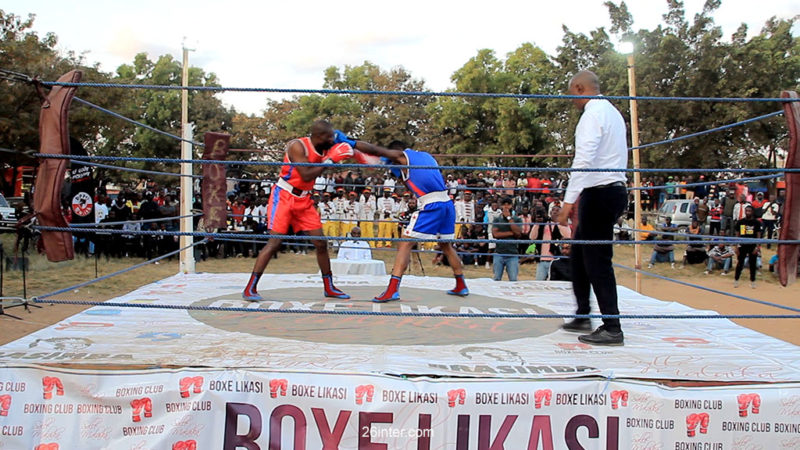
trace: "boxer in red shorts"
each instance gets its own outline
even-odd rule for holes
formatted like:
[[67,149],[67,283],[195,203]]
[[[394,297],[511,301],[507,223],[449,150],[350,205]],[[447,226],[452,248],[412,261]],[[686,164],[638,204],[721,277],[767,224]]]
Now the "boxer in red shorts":
[[[347,144],[334,144],[334,128],[327,121],[319,120],[312,124],[310,137],[294,139],[287,144],[284,161],[279,178],[271,193],[267,208],[267,224],[271,234],[283,235],[287,234],[290,226],[296,232],[312,236],[323,236],[319,213],[314,207],[311,196],[315,180],[324,170],[326,166],[294,166],[289,163],[337,163],[354,155],[353,149]],[[278,238],[270,238],[257,257],[251,277],[243,292],[243,299],[251,301],[260,301],[264,299],[257,293],[257,284],[273,255],[279,250],[282,240]],[[351,298],[333,285],[327,241],[323,240],[312,240],[316,250],[317,261],[322,275],[325,296],[342,299]]]

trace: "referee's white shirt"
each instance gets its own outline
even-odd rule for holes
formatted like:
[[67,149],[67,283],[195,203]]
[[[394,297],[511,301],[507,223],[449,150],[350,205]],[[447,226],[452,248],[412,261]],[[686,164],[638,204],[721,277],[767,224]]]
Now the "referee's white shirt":
[[[627,168],[628,154],[626,138],[626,126],[623,118],[619,111],[606,99],[593,99],[586,103],[583,113],[576,128],[576,136],[575,153],[572,168]],[[620,181],[625,183],[627,179],[624,172],[572,172],[570,177],[565,196],[565,202],[574,204],[583,189],[591,187],[604,185]]]

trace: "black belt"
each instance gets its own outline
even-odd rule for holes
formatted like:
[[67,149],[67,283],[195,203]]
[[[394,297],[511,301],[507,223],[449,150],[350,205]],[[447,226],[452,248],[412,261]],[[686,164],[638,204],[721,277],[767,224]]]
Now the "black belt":
[[605,185],[593,186],[587,189],[598,189],[616,187],[624,187],[627,185],[623,182],[619,181],[611,183]]
[[291,192],[294,195],[300,197],[304,196],[308,191],[305,191],[295,187],[292,187]]

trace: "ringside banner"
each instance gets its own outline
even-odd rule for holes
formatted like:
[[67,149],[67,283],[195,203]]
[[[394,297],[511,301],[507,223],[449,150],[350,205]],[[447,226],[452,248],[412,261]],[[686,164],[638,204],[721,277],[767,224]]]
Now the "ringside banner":
[[113,371],[65,371],[18,367],[0,368],[0,449],[252,449],[616,449],[787,449],[800,447],[800,384],[699,388],[666,388],[653,383],[603,381],[598,379],[529,381],[486,379],[458,380],[404,379],[378,375],[321,374],[238,370]]

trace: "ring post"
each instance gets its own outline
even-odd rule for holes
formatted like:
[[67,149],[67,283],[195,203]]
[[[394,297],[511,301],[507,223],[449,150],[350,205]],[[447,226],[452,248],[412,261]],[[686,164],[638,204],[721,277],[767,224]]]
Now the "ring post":
[[[188,122],[188,77],[188,50],[184,45],[183,53],[182,96],[181,122],[182,126],[182,136],[184,140],[181,144],[181,158],[186,160],[193,159],[193,147],[190,143],[193,139],[193,125]],[[184,217],[180,218],[180,232],[193,232],[193,218],[191,214],[193,191],[192,163],[181,163],[181,182],[180,215]],[[195,273],[195,264],[193,248],[189,246],[193,240],[193,236],[181,235],[180,240],[180,247],[185,249],[180,253],[180,265],[179,269],[181,273]]]
[[[640,169],[639,154],[639,148],[638,106],[635,98],[631,98],[630,102],[631,120],[631,130],[633,169]],[[641,187],[641,179],[639,170],[633,171],[633,177],[634,193],[634,228],[638,227],[641,222],[641,191],[637,188]],[[636,90],[633,48],[627,55],[627,62],[629,89],[629,93],[630,97],[636,97]],[[635,242],[634,247],[635,267],[637,271],[635,274],[635,289],[637,293],[642,293],[642,274],[638,271],[641,267],[641,246]],[[638,232],[634,232],[634,240],[639,241],[640,237]]]

